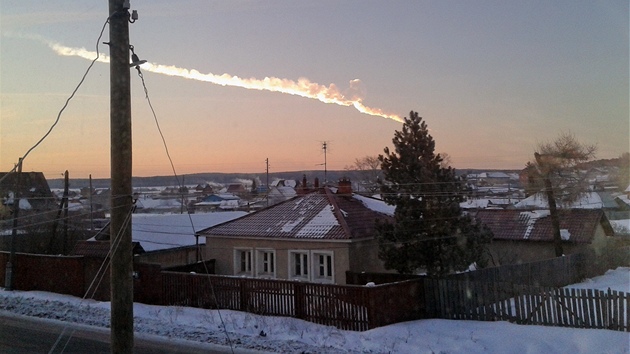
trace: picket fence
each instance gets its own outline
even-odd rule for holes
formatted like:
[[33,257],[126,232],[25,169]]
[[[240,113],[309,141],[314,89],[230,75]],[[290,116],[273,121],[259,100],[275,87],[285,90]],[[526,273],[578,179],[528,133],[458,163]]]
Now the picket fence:
[[489,321],[503,320],[519,324],[605,329],[630,332],[630,293],[608,290],[540,287],[503,283],[492,283],[450,280],[425,279],[425,287],[428,316],[446,319],[459,319]]

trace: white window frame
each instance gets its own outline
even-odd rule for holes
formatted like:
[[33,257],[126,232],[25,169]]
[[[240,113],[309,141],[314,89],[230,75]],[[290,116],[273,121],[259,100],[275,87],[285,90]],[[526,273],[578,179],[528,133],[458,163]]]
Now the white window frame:
[[[310,252],[307,250],[290,250],[288,253],[289,257],[288,268],[288,274],[290,279],[300,280],[304,280],[309,281],[311,272],[310,259]],[[296,257],[298,254],[300,257],[300,273],[296,272]]]
[[[254,253],[252,248],[234,248],[234,275],[242,275],[253,276],[254,264]],[[243,253],[248,256],[249,260],[245,262],[245,270],[242,269],[243,261]]]
[[[276,278],[276,271],[277,267],[276,258],[276,251],[273,249],[256,249],[256,276],[262,278]],[[267,269],[264,267],[267,266]]]
[[[332,251],[313,250],[311,253],[312,270],[311,272],[313,281],[321,283],[335,283],[335,265],[334,252]],[[323,259],[323,263],[321,262]]]

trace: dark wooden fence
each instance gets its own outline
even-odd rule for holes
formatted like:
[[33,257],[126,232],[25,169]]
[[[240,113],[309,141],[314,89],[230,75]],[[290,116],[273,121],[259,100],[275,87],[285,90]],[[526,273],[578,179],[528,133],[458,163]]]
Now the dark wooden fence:
[[606,329],[630,332],[630,293],[609,290],[604,292],[598,290],[542,287],[503,283],[472,282],[465,280],[446,280],[428,279],[424,282],[427,299],[427,314],[435,318],[491,321],[502,320],[520,324]]
[[[362,331],[394,323],[425,318],[438,318],[484,320],[508,320],[516,323],[591,328],[602,328],[629,331],[630,301],[627,292],[563,289],[555,288],[580,280],[580,270],[587,258],[570,256],[550,260],[547,266],[530,264],[507,270],[491,269],[480,275],[455,275],[456,279],[436,280],[419,278],[372,286],[356,285],[333,285],[266,279],[258,279],[164,271],[158,264],[135,263],[134,301],[158,305],[177,305],[204,308],[217,308],[251,312],[262,315],[287,316],[348,330]],[[78,296],[85,294],[100,262],[80,257],[62,257],[18,254],[16,258],[17,271],[16,290],[42,290]],[[92,294],[87,296],[107,300],[109,293],[108,280],[97,285],[98,296]],[[552,282],[554,287],[540,287],[536,277],[545,277],[542,273],[564,273],[564,276],[547,276],[545,282]],[[4,267],[8,254],[0,252],[0,280],[4,280]],[[362,275],[355,277],[357,282],[380,281],[389,277],[367,279]],[[526,285],[515,285],[515,281],[523,281]],[[498,281],[507,278],[512,282]]]
[[594,255],[586,253],[576,253],[569,255],[533,262],[480,269],[475,271],[449,275],[448,279],[466,280],[493,283],[504,283],[523,284],[535,286],[560,287],[578,282],[585,278],[588,273],[588,265],[594,262]]
[[168,272],[162,272],[162,305],[177,305],[204,308],[217,308],[243,311],[263,315],[284,316],[293,317],[320,324],[334,326],[341,329],[361,331],[403,321],[421,318],[424,313],[423,285],[421,281],[408,281],[371,287],[344,285],[318,284],[292,281],[257,279]]

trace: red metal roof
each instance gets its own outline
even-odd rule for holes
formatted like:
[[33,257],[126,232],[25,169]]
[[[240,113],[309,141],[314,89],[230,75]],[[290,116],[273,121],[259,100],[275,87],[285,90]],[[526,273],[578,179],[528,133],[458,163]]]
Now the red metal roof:
[[362,202],[347,195],[337,195],[327,190],[296,197],[237,219],[199,231],[198,235],[207,236],[251,237],[301,239],[352,239],[369,237],[373,236],[375,220],[389,217],[367,208]]
[[[535,210],[531,211],[519,210],[494,210],[486,209],[477,211],[476,217],[493,231],[495,240],[506,240],[553,241],[553,231],[549,214],[547,210]],[[601,223],[607,224],[607,220],[602,210],[584,209],[566,209],[559,211],[560,226],[561,232],[568,242],[581,243],[589,243],[593,240],[597,226]],[[608,227],[603,228],[608,234]]]

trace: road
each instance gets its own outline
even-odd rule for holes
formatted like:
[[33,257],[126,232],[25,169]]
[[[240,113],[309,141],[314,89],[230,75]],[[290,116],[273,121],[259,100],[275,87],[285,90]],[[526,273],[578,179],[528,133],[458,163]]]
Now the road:
[[[16,315],[0,311],[0,353],[88,353],[92,354],[103,353],[110,353],[110,329],[102,328],[68,323],[52,320]],[[134,336],[134,353],[142,354],[159,353],[168,353],[172,354],[181,353],[231,353],[230,348],[216,345],[196,343],[187,341],[169,339],[144,334]],[[253,353],[253,351],[235,350],[235,353]]]

